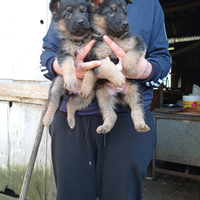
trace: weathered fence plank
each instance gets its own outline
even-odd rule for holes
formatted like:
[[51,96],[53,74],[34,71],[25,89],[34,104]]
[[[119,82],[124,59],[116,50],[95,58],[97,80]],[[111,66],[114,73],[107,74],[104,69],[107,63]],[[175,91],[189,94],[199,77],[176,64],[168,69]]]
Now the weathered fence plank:
[[9,155],[9,146],[8,135],[9,111],[9,103],[7,102],[0,102],[0,140],[0,191],[4,191],[8,183],[9,177],[8,173]]

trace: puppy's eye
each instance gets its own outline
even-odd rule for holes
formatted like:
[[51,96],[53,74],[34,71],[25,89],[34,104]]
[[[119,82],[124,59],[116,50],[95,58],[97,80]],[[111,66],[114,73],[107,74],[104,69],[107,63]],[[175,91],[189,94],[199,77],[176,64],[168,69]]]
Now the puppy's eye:
[[127,16],[127,12],[125,11],[124,10],[124,15]]
[[86,13],[87,12],[86,8],[82,8],[81,11],[82,13]]
[[72,14],[70,11],[67,11],[65,14],[66,19],[67,18],[70,18]]
[[113,10],[109,10],[107,14],[110,16],[114,16],[114,11]]

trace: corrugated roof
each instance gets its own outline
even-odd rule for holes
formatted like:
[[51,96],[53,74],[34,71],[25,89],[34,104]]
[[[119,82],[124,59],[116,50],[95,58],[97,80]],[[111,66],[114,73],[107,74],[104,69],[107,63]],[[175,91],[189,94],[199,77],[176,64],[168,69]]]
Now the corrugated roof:
[[200,34],[200,1],[196,0],[197,1],[191,0],[160,0],[161,5],[164,11],[165,17],[166,30],[168,38],[179,38],[184,37],[199,36]]
[[200,85],[200,75],[199,71],[200,67],[200,0],[159,0],[164,12],[165,16],[165,22],[167,35],[170,47],[174,47],[174,50],[170,51],[174,65],[172,71],[177,73],[177,76],[179,76],[182,84],[181,86],[183,89],[194,84]]

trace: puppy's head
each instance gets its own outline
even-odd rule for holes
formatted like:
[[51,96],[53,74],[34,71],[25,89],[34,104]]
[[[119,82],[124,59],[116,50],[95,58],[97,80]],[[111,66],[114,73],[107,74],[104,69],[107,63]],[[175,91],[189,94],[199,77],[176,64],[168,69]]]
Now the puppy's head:
[[84,37],[84,35],[90,31],[90,23],[89,16],[90,2],[85,0],[51,0],[49,6],[51,13],[52,11],[54,26],[57,31],[55,32],[61,32],[61,34],[68,38],[75,37]]
[[129,31],[129,23],[127,17],[127,4],[129,3],[133,3],[129,0],[93,0],[92,3],[92,14],[91,14],[93,30],[102,35],[106,35],[114,37],[120,37],[125,33]]

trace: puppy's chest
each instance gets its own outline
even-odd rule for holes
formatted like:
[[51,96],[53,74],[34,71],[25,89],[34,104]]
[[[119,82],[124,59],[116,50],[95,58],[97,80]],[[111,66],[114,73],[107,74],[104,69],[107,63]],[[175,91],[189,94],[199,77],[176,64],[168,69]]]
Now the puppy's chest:
[[63,46],[63,50],[65,51],[72,56],[75,57],[77,56],[77,54],[81,53],[83,49],[87,43],[75,42],[71,41],[67,41]]
[[[117,58],[113,51],[111,49],[105,42],[101,41],[96,43],[96,47],[94,49],[95,54],[96,54],[99,59],[104,59],[109,56],[111,60],[112,58],[113,60]],[[135,45],[135,41],[132,39],[131,38],[127,39],[120,40],[116,38],[117,39],[113,39],[115,43],[125,51],[126,54],[127,52],[132,50]]]

